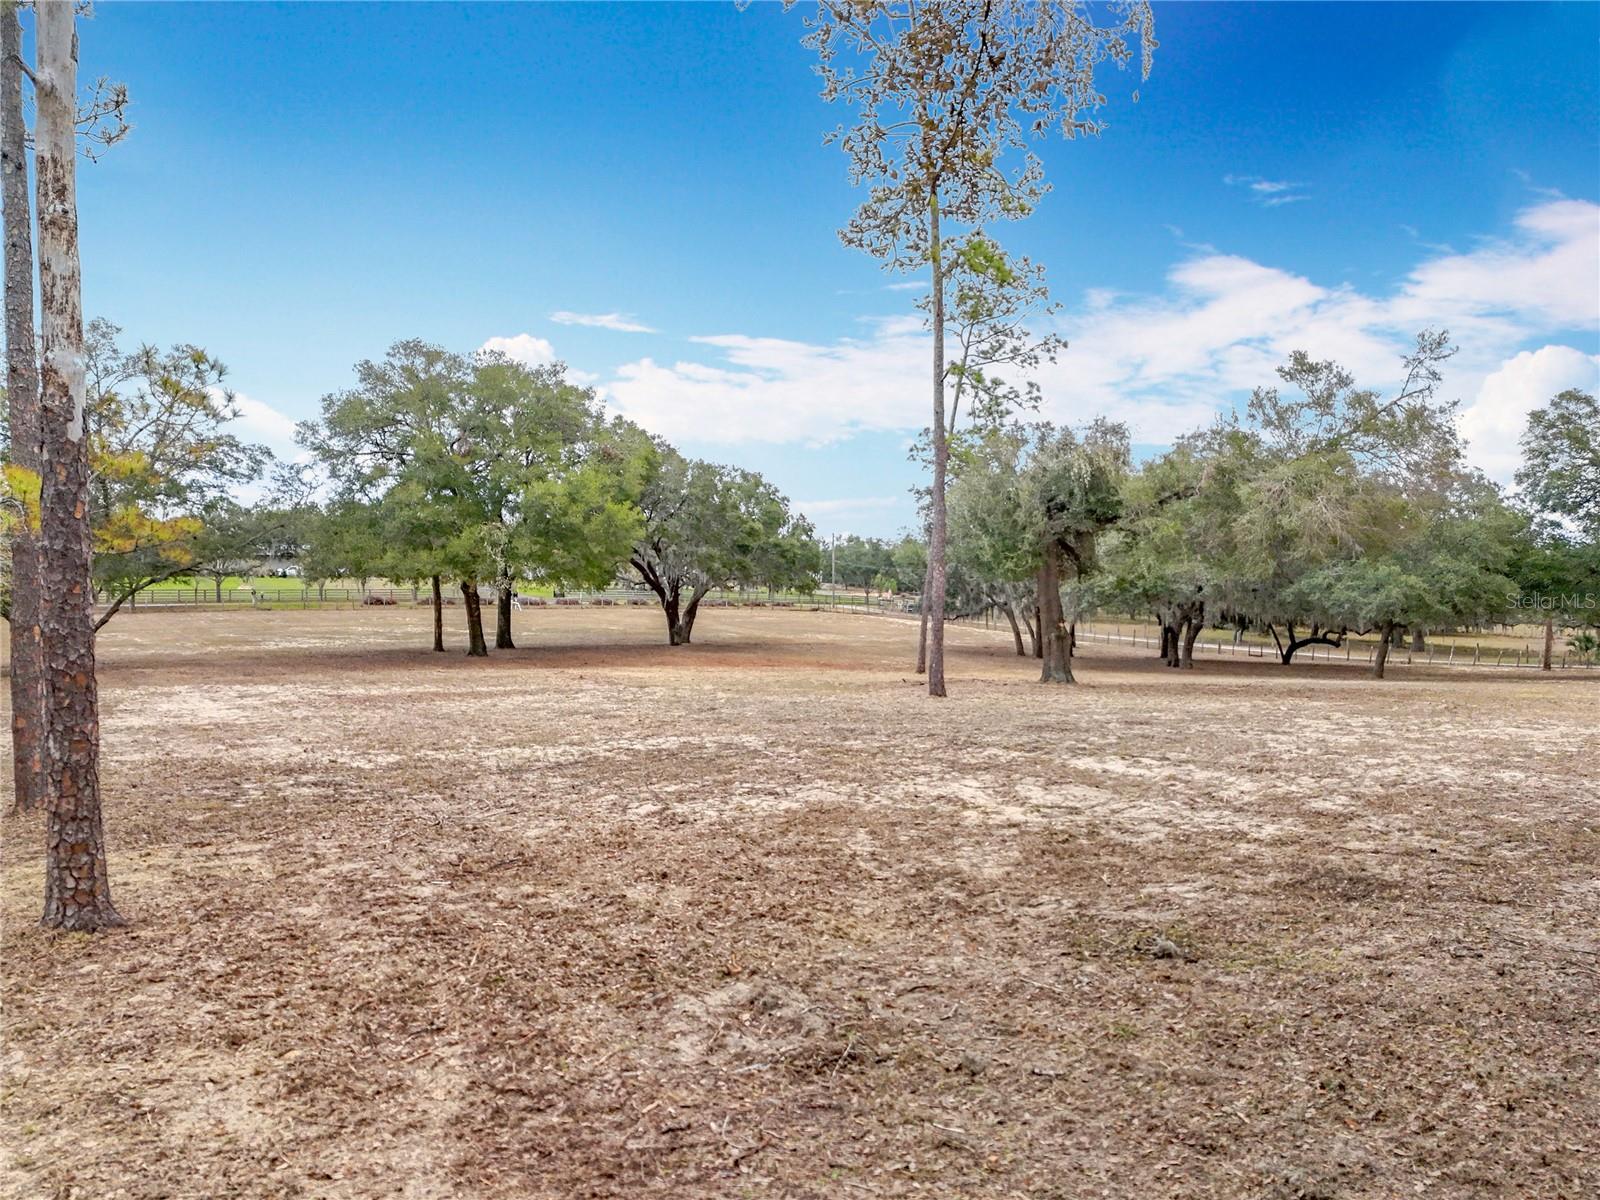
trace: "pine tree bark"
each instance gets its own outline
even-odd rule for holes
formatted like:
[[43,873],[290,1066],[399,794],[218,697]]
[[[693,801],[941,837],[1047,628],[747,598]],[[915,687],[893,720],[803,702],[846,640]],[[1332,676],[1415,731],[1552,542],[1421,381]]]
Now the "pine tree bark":
[[123,923],[112,904],[104,841],[98,773],[99,729],[95,668],[85,378],[78,230],[75,190],[77,44],[72,0],[44,0],[36,6],[36,165],[41,313],[41,434],[40,623],[47,697],[43,750],[46,815],[46,877],[43,925],[63,930],[92,931]]
[[1061,555],[1060,548],[1052,544],[1046,548],[1042,567],[1039,573],[1039,598],[1041,635],[1044,645],[1040,681],[1044,683],[1074,683],[1071,665],[1069,633],[1065,622],[1060,599]]
[[929,616],[929,594],[931,571],[925,567],[924,581],[919,599],[919,637],[917,661],[915,670],[917,674],[925,674],[927,669],[927,659]]
[[[33,248],[26,154],[21,61],[21,29],[17,5],[8,1],[0,9],[0,176],[0,202],[3,206],[5,329],[8,350],[6,376],[10,464],[37,479],[40,468],[39,378],[34,320]],[[44,799],[42,744],[46,703],[39,610],[40,589],[37,529],[27,516],[16,525],[12,541],[12,594],[9,624],[11,723],[15,806],[22,811],[37,808]]]
[[944,665],[944,627],[947,577],[946,560],[947,515],[946,508],[946,477],[948,457],[947,431],[945,427],[944,352],[945,312],[944,267],[940,242],[940,214],[938,190],[936,185],[930,192],[930,225],[933,357],[932,483],[927,605],[928,639],[927,673],[929,697],[947,696]]
[[469,643],[467,654],[473,657],[485,657],[489,654],[484,635],[480,597],[476,580],[464,579],[460,585],[463,597],[468,629]]
[[1545,671],[1553,670],[1554,628],[1554,617],[1547,617],[1544,623],[1544,635],[1541,662],[1541,669]]
[[443,652],[445,648],[443,639],[442,588],[441,577],[436,574],[431,577],[433,628],[433,651],[438,652]]

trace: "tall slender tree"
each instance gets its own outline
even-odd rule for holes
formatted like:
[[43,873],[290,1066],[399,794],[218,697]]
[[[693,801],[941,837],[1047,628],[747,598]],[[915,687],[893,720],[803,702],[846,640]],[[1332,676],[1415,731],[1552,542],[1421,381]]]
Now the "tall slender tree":
[[[932,272],[927,308],[932,338],[932,417],[930,432],[929,559],[924,601],[929,623],[928,694],[945,696],[943,634],[946,582],[946,478],[949,462],[946,269],[955,245],[945,225],[971,228],[1028,215],[1047,190],[1041,164],[1028,148],[1029,140],[1058,127],[1067,138],[1100,133],[1102,125],[1092,114],[1105,100],[1096,87],[1096,69],[1108,59],[1121,66],[1131,61],[1138,42],[1142,75],[1147,77],[1155,44],[1148,0],[1127,0],[1110,8],[1118,19],[1106,27],[1094,23],[1085,4],[1021,0],[819,0],[803,42],[817,54],[824,100],[841,100],[857,109],[855,126],[828,135],[848,154],[850,182],[869,185],[868,196],[840,234],[846,244],[865,251],[894,269]],[[1000,164],[1005,151],[1022,152],[1019,164],[1008,173]]]
[[41,586],[39,611],[47,695],[43,760],[46,800],[46,881],[43,923],[50,928],[91,931],[122,923],[112,903],[105,849],[98,770],[99,734],[91,574],[90,477],[86,416],[85,355],[75,182],[77,49],[73,0],[40,0],[36,5],[36,167],[41,318],[41,482],[39,554]]
[[23,499],[11,528],[12,585],[9,618],[11,677],[13,772],[16,806],[20,809],[36,808],[43,796],[41,744],[45,700],[39,620],[39,586],[36,518],[39,474],[39,381],[34,317],[33,252],[22,85],[21,28],[17,4],[8,0],[0,8],[0,192],[4,215],[4,273],[8,427],[7,490]]

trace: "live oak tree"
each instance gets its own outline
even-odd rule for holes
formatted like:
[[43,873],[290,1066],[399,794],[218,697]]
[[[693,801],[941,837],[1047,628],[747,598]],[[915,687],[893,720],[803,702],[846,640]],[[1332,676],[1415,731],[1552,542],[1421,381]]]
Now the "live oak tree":
[[641,529],[640,513],[631,500],[644,468],[623,425],[607,423],[592,390],[572,383],[559,363],[530,368],[498,354],[484,354],[474,362],[470,415],[462,424],[473,461],[471,476],[481,507],[485,541],[493,552],[497,597],[496,648],[513,648],[511,629],[512,599],[518,578],[530,578],[553,586],[603,587],[613,579]]
[[[470,360],[417,339],[394,343],[381,361],[364,360],[356,365],[356,386],[323,397],[321,420],[301,423],[296,438],[317,456],[337,491],[320,544],[354,550],[363,576],[378,568],[383,525],[394,526],[399,510],[407,510],[407,522],[434,531],[429,562],[421,562],[422,536],[392,546],[395,552],[404,554],[415,575],[440,575],[458,580],[467,617],[469,655],[487,655],[478,596],[479,579],[492,558],[476,520],[467,477],[468,435],[461,422],[469,414]],[[330,556],[337,563],[342,551]]]
[[[1080,433],[1045,422],[992,429],[976,441],[952,489],[952,539],[964,577],[984,582],[978,593],[986,602],[1014,614],[1005,589],[1030,595],[1037,607],[1030,633],[1037,629],[1042,683],[1071,683],[1073,627],[1087,587],[1099,564],[1098,540],[1124,513],[1123,489],[1131,452],[1125,427],[1097,420]],[[1014,644],[1021,654],[1021,637],[1013,615]]]
[[1299,580],[1293,589],[1296,605],[1328,625],[1378,634],[1371,670],[1373,677],[1383,679],[1393,633],[1406,627],[1451,625],[1484,621],[1505,616],[1516,585],[1504,573],[1510,564],[1514,519],[1491,486],[1463,471],[1436,494],[1392,494],[1382,535],[1363,548],[1362,555],[1333,562]]
[[1524,595],[1535,604],[1545,627],[1541,667],[1552,669],[1555,626],[1600,623],[1600,406],[1593,395],[1574,388],[1556,395],[1546,406],[1531,413],[1520,443],[1524,461],[1515,476],[1521,502],[1530,513],[1530,525],[1519,547],[1515,572]]
[[712,589],[750,585],[811,590],[822,567],[822,554],[808,520],[790,510],[787,499],[758,474],[686,458],[660,440],[654,440],[637,499],[643,524],[629,561],[643,583],[655,594],[666,618],[669,645],[689,645],[701,602]]
[[[926,308],[932,335],[932,420],[930,424],[929,565],[923,600],[929,621],[928,686],[930,696],[945,696],[943,637],[946,583],[946,474],[949,465],[948,264],[958,245],[948,228],[976,230],[992,222],[1026,217],[1047,190],[1041,165],[1028,148],[1029,139],[1058,128],[1069,138],[1102,131],[1092,112],[1105,102],[1095,84],[1096,69],[1107,60],[1125,66],[1139,44],[1142,74],[1147,75],[1155,46],[1151,8],[1144,2],[1116,4],[1114,24],[1097,26],[1085,5],[1014,0],[960,0],[931,4],[908,0],[822,0],[807,20],[806,45],[817,53],[823,98],[855,107],[856,124],[828,135],[847,153],[851,183],[868,185],[867,198],[841,232],[842,240],[898,270],[929,270],[931,278]],[[1024,290],[1033,283],[1025,272],[1014,282]],[[1008,170],[1003,162],[1009,150],[1018,161]]]
[[1126,427],[1098,419],[1081,434],[1045,423],[1035,427],[1031,453],[1019,481],[1022,524],[1037,549],[1038,618],[1043,655],[1041,682],[1072,683],[1072,628],[1078,614],[1063,606],[1063,588],[1083,586],[1098,565],[1097,546],[1100,535],[1117,521],[1123,512],[1123,483],[1129,468],[1130,448]]
[[1424,330],[1403,360],[1403,384],[1391,394],[1359,386],[1346,368],[1296,351],[1277,372],[1287,388],[1257,388],[1251,397],[1241,435],[1233,440],[1233,452],[1253,459],[1243,479],[1232,570],[1254,618],[1278,641],[1281,660],[1288,665],[1298,650],[1312,644],[1342,645],[1347,631],[1302,609],[1301,579],[1327,566],[1362,556],[1368,546],[1379,544],[1393,502],[1439,491],[1457,472],[1461,453],[1452,404],[1435,401],[1442,365],[1456,352],[1446,331]]
[[[340,488],[341,504],[324,530],[319,558],[338,558],[337,547],[393,578],[458,580],[468,623],[468,655],[487,655],[479,594],[480,582],[493,581],[499,594],[496,645],[513,649],[510,624],[512,594],[518,579],[533,578],[559,585],[600,586],[610,581],[638,534],[639,518],[630,496],[637,483],[619,432],[604,421],[592,391],[569,382],[561,365],[530,368],[493,353],[467,358],[418,341],[396,343],[383,362],[357,365],[358,386],[324,399],[322,421],[303,425],[300,439],[317,453]],[[442,646],[435,587],[435,648]]]
[[1037,622],[1036,548],[1020,516],[1020,478],[1028,441],[1021,425],[992,426],[970,440],[963,469],[952,482],[949,495],[949,556],[953,575],[960,576],[962,596],[954,596],[956,610],[994,610],[1006,618],[1013,635],[1014,650],[1021,657],[1029,653],[1022,640],[1025,629],[1035,657],[1043,657]]

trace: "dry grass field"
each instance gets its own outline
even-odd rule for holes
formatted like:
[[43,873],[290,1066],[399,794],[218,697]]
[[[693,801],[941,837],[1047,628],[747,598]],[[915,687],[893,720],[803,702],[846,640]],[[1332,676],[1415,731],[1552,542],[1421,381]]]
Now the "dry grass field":
[[35,820],[6,817],[0,867],[3,936],[0,1195],[35,1200],[134,1198],[958,1197],[1587,1198],[1600,1193],[1600,674],[1398,670],[1383,684],[1337,665],[1203,660],[1193,672],[1165,671],[1146,654],[1086,645],[1077,688],[1043,689],[1000,634],[952,630],[952,699],[932,703],[908,669],[916,626],[890,619],[802,612],[706,611],[691,648],[668,649],[653,610],[539,610],[517,614],[520,649],[479,662],[428,652],[425,609],[119,616],[102,637],[104,770],[114,892],[129,928],[97,937],[49,937],[35,926],[42,873]]

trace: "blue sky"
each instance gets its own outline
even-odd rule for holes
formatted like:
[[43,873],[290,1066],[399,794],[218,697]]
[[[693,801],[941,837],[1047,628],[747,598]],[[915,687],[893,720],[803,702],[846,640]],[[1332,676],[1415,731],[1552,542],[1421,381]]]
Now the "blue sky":
[[[133,136],[79,174],[86,311],[121,323],[130,340],[199,342],[226,362],[246,410],[243,432],[289,451],[289,426],[350,380],[352,363],[413,335],[468,351],[491,340],[529,358],[556,355],[601,389],[609,404],[696,454],[765,471],[827,531],[891,534],[913,522],[906,443],[926,418],[926,346],[907,292],[835,236],[856,203],[840,152],[820,144],[823,130],[850,115],[819,100],[797,12],[720,3],[678,5],[102,5],[80,31],[82,72],[128,82]],[[1213,4],[1158,5],[1156,67],[1133,104],[1134,77],[1107,71],[1104,138],[1039,146],[1054,191],[1032,219],[993,232],[1046,265],[1071,349],[1040,375],[1049,416],[1076,422],[1104,412],[1129,422],[1141,446],[1156,447],[1233,402],[1296,346],[1346,362],[1376,385],[1392,381],[1399,351],[1422,325],[1447,325],[1463,348],[1447,381],[1480,464],[1507,479],[1524,413],[1563,386],[1594,386],[1600,357],[1600,5]]]

